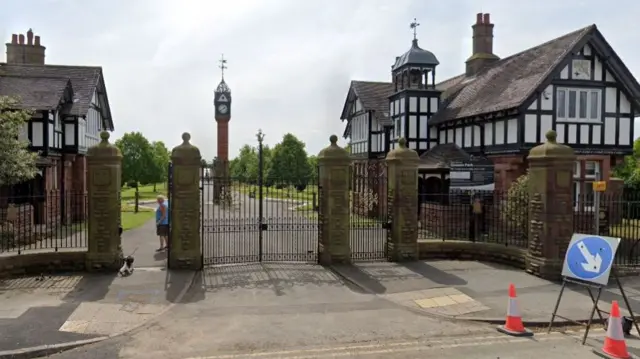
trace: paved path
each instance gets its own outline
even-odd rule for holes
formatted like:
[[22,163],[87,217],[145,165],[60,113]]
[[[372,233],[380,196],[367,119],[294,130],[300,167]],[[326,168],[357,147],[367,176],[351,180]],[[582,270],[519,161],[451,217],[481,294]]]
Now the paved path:
[[[523,318],[527,322],[548,323],[560,289],[560,284],[544,280],[512,268],[495,264],[470,261],[419,261],[405,264],[391,263],[362,263],[351,266],[336,266],[335,270],[364,291],[417,311],[452,318],[462,318],[502,322],[505,318],[509,282],[515,284]],[[580,287],[572,286],[564,293],[558,314],[577,320],[587,320],[590,313],[592,304],[587,292]],[[622,278],[625,290],[635,314],[640,316],[640,278],[636,277]],[[602,293],[601,309],[609,311],[611,300],[618,300],[622,306],[624,303],[617,287],[612,285]]]
[[124,278],[115,275],[83,274],[56,275],[40,280],[35,277],[9,279],[0,281],[0,333],[0,358],[4,358],[5,352],[43,345],[52,345],[74,341],[109,336],[129,330],[166,311],[174,303],[178,302],[192,282],[193,273],[170,273],[157,269],[137,269],[132,275]]
[[167,255],[166,251],[156,252],[160,245],[159,240],[156,234],[156,227],[154,219],[150,219],[141,226],[124,232],[121,237],[124,256],[134,253],[136,267],[166,267],[166,263]]

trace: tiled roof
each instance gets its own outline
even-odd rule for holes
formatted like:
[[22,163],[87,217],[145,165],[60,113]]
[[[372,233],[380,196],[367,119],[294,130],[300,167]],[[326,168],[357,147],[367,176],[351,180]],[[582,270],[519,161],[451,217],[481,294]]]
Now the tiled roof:
[[445,144],[439,144],[424,153],[420,156],[421,164],[436,167],[445,168],[450,166],[452,162],[472,163],[475,165],[492,165],[491,161],[484,157],[471,155],[454,143],[449,143]]
[[19,98],[21,108],[37,110],[48,110],[55,109],[60,103],[65,89],[69,84],[70,80],[67,78],[56,78],[16,77],[4,76],[0,78],[0,96],[14,96]]
[[591,25],[540,45],[503,59],[496,62],[473,77],[459,75],[435,86],[443,92],[443,105],[436,115],[431,119],[429,123],[439,123],[454,119],[473,116],[517,107],[529,97],[584,36],[596,29],[596,25]]
[[370,110],[375,111],[377,116],[382,116],[386,119],[389,115],[389,102],[388,98],[394,93],[392,83],[388,82],[353,81],[351,83],[351,87],[362,104],[365,110],[370,111]]
[[0,69],[0,76],[4,75],[3,74],[16,77],[31,77],[42,78],[46,77],[59,78],[67,78],[71,79],[75,97],[78,101],[74,103],[70,113],[81,116],[87,115],[91,100],[98,84],[102,71],[102,67],[80,66],[46,65],[1,64]]

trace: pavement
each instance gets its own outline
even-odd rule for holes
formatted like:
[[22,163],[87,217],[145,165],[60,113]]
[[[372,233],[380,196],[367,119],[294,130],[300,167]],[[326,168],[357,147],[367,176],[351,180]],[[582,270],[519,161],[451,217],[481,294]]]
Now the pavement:
[[20,353],[24,356],[54,351],[58,348],[66,348],[102,340],[128,331],[165,312],[182,298],[195,277],[195,272],[166,272],[166,251],[155,252],[159,245],[154,220],[150,220],[142,226],[122,233],[122,245],[125,256],[133,253],[135,260],[135,271],[132,276],[122,277],[115,274],[93,274],[61,273],[44,277],[22,277],[4,280],[0,280],[0,325],[0,358],[11,357]]
[[[448,318],[482,321],[493,323],[504,322],[508,296],[508,287],[511,282],[515,285],[520,308],[523,320],[530,325],[537,325],[549,323],[561,287],[560,283],[548,281],[528,274],[524,271],[497,264],[472,261],[433,260],[407,263],[357,263],[353,265],[334,266],[333,270],[343,278],[364,292],[404,306],[412,310]],[[587,291],[582,287],[570,284],[564,293],[557,313],[576,321],[587,321],[592,308],[592,302]],[[640,315],[640,278],[635,276],[620,278],[635,315]],[[623,299],[612,277],[609,287],[603,290],[599,308],[606,311],[610,310],[611,300],[618,300],[624,315],[628,315]],[[556,323],[563,324],[566,320],[556,318]]]
[[[498,333],[494,324],[460,320],[390,300],[383,293],[375,294],[366,291],[332,271],[317,265],[265,263],[205,268],[178,306],[132,331],[110,339],[53,355],[50,359],[141,359],[145,358],[182,359],[288,358],[293,359],[350,357],[357,358],[420,358],[424,357],[459,358],[537,358],[543,355],[549,358],[596,358],[591,349],[601,348],[605,331],[595,328],[591,331],[586,346],[580,344],[582,332],[547,333],[536,331],[534,338],[514,338]],[[389,289],[385,294],[394,294],[403,289],[399,282],[412,283],[410,276],[399,277],[396,270],[379,269],[378,273],[386,273],[387,279],[381,282]],[[498,271],[488,269],[489,265],[475,262],[451,262],[458,265],[456,272],[480,272],[481,276],[498,276]],[[450,280],[443,287],[451,288],[452,275],[433,272],[430,276],[441,281]],[[640,341],[630,337],[626,342],[632,353],[640,354]],[[506,304],[506,289],[501,297],[501,304]],[[456,289],[465,292],[461,279]],[[488,295],[472,299],[484,302]],[[504,319],[504,307],[500,316]]]

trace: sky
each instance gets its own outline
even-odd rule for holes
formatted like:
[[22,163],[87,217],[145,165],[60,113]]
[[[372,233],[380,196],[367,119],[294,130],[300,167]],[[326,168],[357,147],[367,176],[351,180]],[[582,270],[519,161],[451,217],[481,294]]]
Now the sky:
[[[47,64],[102,65],[115,127],[115,138],[129,131],[141,131],[150,141],[161,140],[170,148],[181,143],[181,133],[189,132],[205,159],[212,159],[216,154],[216,124],[214,119],[213,92],[220,80],[219,60],[222,52],[228,61],[225,79],[232,91],[229,155],[233,158],[244,144],[255,145],[258,128],[264,130],[266,144],[274,145],[287,133],[292,133],[305,143],[309,154],[315,154],[328,145],[330,134],[342,135],[344,125],[339,118],[351,80],[391,81],[390,68],[395,58],[409,49],[413,35],[409,25],[415,17],[420,24],[418,34],[420,46],[433,52],[440,60],[436,82],[463,73],[465,60],[471,55],[471,27],[478,12],[490,13],[494,25],[494,52],[502,58],[582,27],[595,23],[635,76],[640,78],[640,32],[632,29],[640,10],[640,1],[616,0],[604,3],[599,0],[528,1],[470,0],[429,1],[421,0],[334,0],[312,1],[286,0],[26,0],[0,0],[0,38],[10,42],[11,33],[25,33],[31,27],[46,48]],[[640,133],[640,126],[636,125],[636,138]]]

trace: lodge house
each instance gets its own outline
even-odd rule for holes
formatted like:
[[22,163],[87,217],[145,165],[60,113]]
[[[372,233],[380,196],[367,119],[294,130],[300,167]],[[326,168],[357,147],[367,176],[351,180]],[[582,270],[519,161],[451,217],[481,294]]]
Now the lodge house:
[[[494,27],[489,14],[478,14],[471,30],[473,34],[472,49],[462,74],[440,81],[437,77],[438,60],[435,54],[420,47],[416,35],[407,52],[394,59],[389,82],[351,81],[341,116],[346,125],[344,135],[350,141],[354,174],[374,177],[379,169],[375,164],[396,146],[399,138],[405,137],[408,145],[421,156],[421,182],[431,176],[435,179],[429,187],[446,193],[452,188],[477,187],[499,191],[507,190],[512,182],[527,171],[527,151],[545,141],[545,133],[553,128],[557,133],[557,141],[572,146],[577,156],[574,193],[581,194],[590,192],[597,171],[607,180],[614,166],[620,163],[624,156],[632,153],[634,120],[640,109],[640,85],[595,25],[582,28],[518,53],[502,58],[493,52]],[[355,188],[355,192],[363,193],[372,189]],[[462,170],[466,167],[479,167],[474,171]],[[475,172],[484,174],[478,178],[472,178]]]
[[51,65],[45,63],[45,48],[38,37],[30,30],[25,34],[13,34],[10,42],[6,44],[6,63],[0,63],[0,96],[13,96],[19,98],[21,108],[33,110],[33,116],[20,132],[20,138],[30,143],[29,149],[40,154],[37,162],[38,172],[34,179],[14,186],[2,188],[0,195],[4,200],[0,208],[6,208],[8,201],[19,208],[21,225],[26,233],[32,225],[50,226],[84,220],[85,212],[84,194],[86,190],[86,155],[88,148],[98,143],[100,131],[114,131],[114,126],[106,90],[102,68],[98,66],[83,66]]

